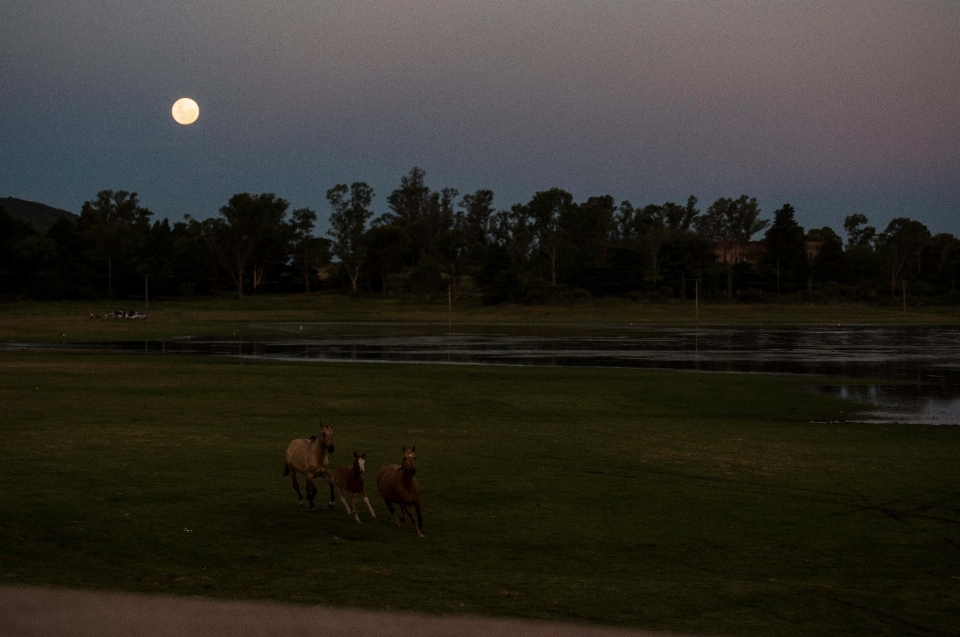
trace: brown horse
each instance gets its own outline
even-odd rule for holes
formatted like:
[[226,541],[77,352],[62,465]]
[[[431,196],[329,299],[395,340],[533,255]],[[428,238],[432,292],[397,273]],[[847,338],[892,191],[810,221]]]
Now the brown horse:
[[291,475],[294,488],[299,498],[299,504],[304,505],[304,499],[300,491],[297,475],[297,471],[305,475],[307,496],[310,509],[314,510],[314,498],[318,491],[314,483],[314,478],[320,476],[330,483],[330,498],[329,507],[334,509],[335,503],[333,476],[329,470],[329,459],[328,454],[334,452],[335,448],[333,440],[333,427],[321,424],[319,435],[306,439],[295,439],[288,445],[283,475]]
[[[348,515],[352,514],[356,522],[360,524],[357,508],[356,494],[360,493],[373,519],[377,519],[365,491],[363,480],[363,475],[365,471],[365,452],[358,455],[354,450],[354,461],[352,465],[342,466],[337,469],[334,475],[334,483],[338,490],[341,499],[345,506]],[[349,493],[351,497],[352,507],[347,501],[345,493]]]
[[[409,516],[414,525],[419,537],[424,537],[422,530],[422,516],[418,482],[415,477],[416,471],[416,464],[415,445],[408,451],[404,445],[402,463],[384,466],[379,471],[377,477],[378,489],[386,504],[393,520],[397,526],[405,519],[404,515]],[[401,511],[400,521],[395,520],[393,503],[399,504]],[[411,504],[415,507],[417,517],[415,522],[409,508]]]

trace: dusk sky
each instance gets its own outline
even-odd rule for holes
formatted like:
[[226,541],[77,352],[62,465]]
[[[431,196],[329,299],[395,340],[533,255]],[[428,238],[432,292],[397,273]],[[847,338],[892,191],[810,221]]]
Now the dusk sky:
[[[506,208],[554,185],[570,190],[578,201],[601,193],[643,204],[698,197],[704,210],[717,196],[755,195],[767,217],[788,201],[805,227],[829,225],[841,232],[844,215],[863,212],[881,230],[893,216],[919,218],[934,231],[960,232],[960,2],[718,2],[357,0],[0,0],[0,193],[76,211],[100,189],[132,189],[159,218],[210,217],[236,192],[271,192],[327,216],[326,190],[338,182],[366,181],[374,187],[376,213],[386,211],[386,196],[414,165],[424,168],[431,188],[493,189],[497,207]],[[171,104],[185,95],[200,103],[200,120],[188,127],[173,122]]]

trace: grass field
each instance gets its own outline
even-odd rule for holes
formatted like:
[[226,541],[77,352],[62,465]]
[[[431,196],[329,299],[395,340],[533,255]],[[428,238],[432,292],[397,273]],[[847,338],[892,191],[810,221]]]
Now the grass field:
[[[627,370],[394,365],[253,363],[226,359],[0,352],[0,581],[347,606],[558,619],[714,634],[763,635],[858,634],[955,634],[960,616],[960,429],[949,428],[812,423],[849,417],[850,405],[801,390],[817,379],[779,376],[668,373]],[[283,451],[291,438],[313,434],[320,418],[335,424],[338,465],[365,449],[372,475],[381,464],[399,461],[401,445],[417,445],[426,539],[387,523],[383,501],[371,498],[381,520],[356,525],[341,508],[310,514],[301,508],[282,470]]]
[[93,301],[40,303],[30,302],[0,304],[0,342],[125,339],[167,339],[179,336],[229,336],[235,333],[251,336],[270,332],[257,324],[281,321],[313,322],[320,321],[440,321],[464,322],[577,324],[598,323],[628,324],[633,323],[691,324],[698,320],[703,323],[777,324],[798,323],[871,323],[960,324],[960,307],[909,307],[905,313],[898,308],[851,304],[837,305],[701,304],[698,315],[692,302],[654,303],[634,303],[621,298],[595,299],[568,305],[517,305],[485,306],[474,303],[456,303],[449,314],[445,299],[436,303],[417,303],[373,296],[352,297],[340,295],[270,295],[248,297],[242,300],[222,297],[151,302],[146,321],[112,320],[91,320],[88,314],[119,309],[143,309],[142,302]]

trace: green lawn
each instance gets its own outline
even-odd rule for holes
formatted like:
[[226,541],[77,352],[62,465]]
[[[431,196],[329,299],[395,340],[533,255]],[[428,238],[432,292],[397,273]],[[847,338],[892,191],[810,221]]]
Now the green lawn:
[[[952,634],[960,623],[960,434],[958,428],[810,423],[849,417],[850,405],[800,390],[817,379],[776,376],[650,372],[629,370],[243,362],[230,359],[0,352],[0,581],[333,605],[543,618],[702,633],[751,635]],[[283,452],[290,438],[314,434],[319,419],[335,424],[337,465],[366,449],[373,497],[376,468],[400,460],[400,445],[417,445],[426,539],[388,524],[382,500],[371,498],[381,520],[356,525],[341,508],[311,514],[298,507],[288,479],[281,476]]]
[[455,304],[449,314],[445,299],[437,303],[411,302],[375,296],[315,295],[256,295],[240,300],[225,297],[176,300],[150,303],[147,321],[112,320],[108,321],[89,319],[90,312],[104,312],[116,309],[143,309],[142,301],[28,302],[0,304],[0,343],[13,341],[114,340],[168,339],[179,336],[230,336],[234,333],[251,335],[271,333],[261,324],[282,321],[310,322],[325,321],[413,321],[515,323],[544,323],[574,325],[594,323],[628,324],[633,323],[690,324],[697,320],[703,323],[777,324],[798,323],[872,323],[955,324],[960,322],[960,308],[947,306],[899,308],[851,304],[836,305],[702,304],[697,314],[693,302],[634,303],[622,298],[595,299],[567,305],[518,305],[484,306],[472,301]]

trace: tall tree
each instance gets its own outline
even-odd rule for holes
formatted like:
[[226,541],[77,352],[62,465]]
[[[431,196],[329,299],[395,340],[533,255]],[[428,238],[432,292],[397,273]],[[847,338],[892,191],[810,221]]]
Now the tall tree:
[[287,264],[291,251],[291,244],[294,239],[295,231],[291,225],[285,222],[285,211],[288,205],[285,201],[283,207],[275,206],[265,208],[266,219],[258,249],[255,251],[252,264],[252,290],[255,294],[264,281],[269,270],[282,268]]
[[330,217],[331,229],[327,232],[333,239],[333,252],[347,269],[353,290],[357,291],[357,282],[366,251],[364,240],[367,222],[373,214],[370,208],[374,195],[373,189],[364,182],[355,182],[350,186],[339,184],[328,190],[326,196],[334,211]]
[[[494,243],[504,247],[516,267],[517,272],[527,262],[536,238],[536,234],[534,224],[527,206],[518,203],[513,205],[509,211],[500,211],[495,214],[491,226],[491,233]],[[502,253],[498,252],[497,259],[502,260]]]
[[464,211],[464,237],[468,250],[478,243],[487,243],[491,229],[491,223],[495,210],[493,203],[494,194],[492,190],[482,189],[464,195],[459,205]]
[[780,208],[775,211],[773,223],[768,228],[764,238],[766,249],[764,260],[771,266],[775,268],[777,281],[777,296],[780,297],[781,281],[785,282],[788,290],[794,291],[808,275],[805,231],[795,219],[795,209],[789,203]]
[[925,225],[920,222],[902,217],[892,219],[885,231],[878,236],[878,244],[886,258],[891,278],[891,294],[896,295],[896,284],[899,277],[912,265],[919,265],[922,250],[927,246],[931,238],[931,234]]
[[949,233],[938,233],[932,237],[928,247],[923,252],[924,274],[932,279],[935,285],[940,286],[943,291],[955,292],[957,276],[960,272],[960,239]]
[[284,225],[284,218],[289,202],[270,193],[253,195],[249,193],[238,193],[231,197],[227,204],[219,209],[219,217],[198,222],[187,216],[193,230],[200,235],[237,286],[238,298],[243,298],[245,274],[248,270],[262,268],[267,254],[272,250],[265,245],[275,240],[280,226]]
[[389,294],[389,277],[402,263],[403,256],[413,248],[413,243],[405,229],[397,224],[379,224],[375,223],[374,227],[369,230],[365,239],[373,266],[380,274],[382,293]]
[[616,241],[623,242],[630,239],[634,236],[635,228],[634,221],[636,210],[629,200],[624,200],[619,206],[615,214],[613,224],[613,237]]
[[875,227],[864,225],[869,221],[865,215],[857,213],[846,217],[844,221],[844,228],[848,236],[847,247],[871,247],[875,241],[877,233]]
[[664,215],[666,223],[669,229],[674,232],[688,232],[693,228],[700,211],[696,206],[698,201],[695,196],[689,195],[686,205],[682,206],[670,202],[664,203]]
[[883,265],[875,247],[877,236],[876,227],[866,225],[868,221],[866,216],[858,213],[845,217],[844,226],[847,237],[845,260],[849,274],[855,281],[867,281],[878,275],[882,276]]
[[462,232],[463,228],[463,212],[456,212],[454,201],[459,193],[455,188],[444,188],[438,193],[432,193],[427,217],[427,236],[429,248],[437,248],[437,242],[440,236],[457,228]]
[[589,197],[585,202],[571,208],[562,220],[567,240],[572,244],[579,254],[582,262],[598,261],[605,265],[614,233],[614,219],[617,209],[613,197],[606,195]]
[[99,192],[95,199],[85,202],[82,207],[78,227],[86,243],[92,247],[86,255],[93,260],[107,261],[108,269],[108,291],[112,296],[113,288],[112,274],[114,264],[127,270],[130,266],[130,262],[137,254],[150,228],[151,211],[140,205],[136,192],[103,190]]
[[537,192],[526,206],[533,220],[537,241],[538,248],[549,257],[551,268],[551,285],[556,287],[557,257],[561,246],[564,240],[563,223],[563,218],[571,213],[574,205],[572,195],[564,190],[555,187],[547,191]]
[[317,215],[310,207],[293,210],[291,224],[293,267],[303,276],[305,287],[305,292],[308,296],[311,291],[310,284],[311,276],[319,266],[329,264],[331,243],[329,239],[313,236]]
[[466,234],[464,229],[465,223],[464,214],[460,212],[452,216],[452,221],[444,222],[446,226],[434,240],[434,246],[436,253],[446,266],[451,281],[453,297],[456,298],[458,282],[457,267],[467,248]]
[[413,241],[418,257],[430,248],[433,237],[431,233],[431,203],[435,211],[439,206],[439,197],[434,198],[430,188],[425,185],[425,171],[415,166],[409,174],[402,177],[400,187],[388,194],[387,203],[390,211],[384,217],[384,225],[392,223],[405,229]]
[[813,261],[812,268],[813,276],[820,281],[826,281],[843,282],[847,276],[845,254],[843,250],[843,239],[831,228],[826,226],[819,229],[810,229],[806,235],[806,241],[817,242],[821,244],[819,249]]
[[768,226],[769,220],[758,219],[761,211],[755,198],[749,198],[744,194],[737,199],[719,198],[697,220],[698,231],[706,238],[714,242],[727,242],[733,246],[733,257],[725,258],[727,267],[727,290],[728,300],[733,298],[733,265],[739,261],[743,245],[749,242],[754,235]]
[[660,268],[660,253],[665,243],[669,240],[671,233],[666,221],[665,206],[650,204],[636,211],[634,220],[635,234],[640,244],[649,257],[650,267],[646,278],[652,282],[655,292],[661,279]]
[[664,203],[664,214],[667,226],[670,231],[670,242],[675,246],[676,264],[680,272],[680,298],[686,298],[686,289],[687,273],[697,266],[702,270],[703,239],[697,237],[693,231],[697,221],[700,211],[697,207],[698,199],[690,194],[685,205],[680,206],[671,202]]

